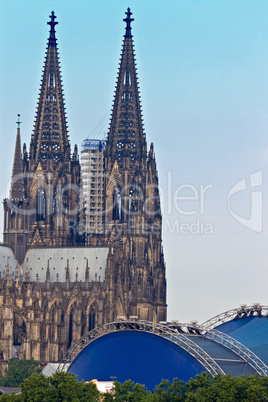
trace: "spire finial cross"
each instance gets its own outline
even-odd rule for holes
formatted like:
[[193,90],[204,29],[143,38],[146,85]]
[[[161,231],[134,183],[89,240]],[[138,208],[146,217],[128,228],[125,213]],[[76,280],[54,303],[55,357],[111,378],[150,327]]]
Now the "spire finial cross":
[[18,121],[15,123],[18,125],[17,128],[20,129],[20,125],[21,123],[20,118],[20,114],[16,115],[18,116]]
[[50,28],[50,33],[55,32],[55,25],[59,24],[57,23],[59,22],[55,22],[56,17],[54,11],[52,11],[50,16],[49,16],[51,20],[46,24],[50,25],[51,29]]
[[131,22],[135,20],[132,17],[131,19],[132,11],[131,13],[129,6],[126,13],[125,11],[125,13],[127,17],[122,21],[126,22],[126,28],[125,37],[129,37],[128,38],[132,37],[131,32]]
[[50,25],[50,31],[49,44],[51,45],[55,45],[56,41],[55,36],[55,25],[56,25],[59,23],[55,21],[56,17],[54,11],[52,11],[50,16],[49,16],[51,20],[46,24]]

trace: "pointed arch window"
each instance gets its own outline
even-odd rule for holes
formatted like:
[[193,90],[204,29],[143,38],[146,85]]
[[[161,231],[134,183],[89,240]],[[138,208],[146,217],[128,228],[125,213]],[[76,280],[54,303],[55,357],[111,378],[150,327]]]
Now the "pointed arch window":
[[121,220],[122,218],[122,199],[121,190],[117,187],[114,188],[113,197],[113,212],[112,219],[115,220]]
[[116,155],[117,161],[120,161],[118,162],[122,161],[123,156],[122,152],[117,152]]
[[55,151],[59,151],[60,149],[60,143],[58,142],[53,142],[52,147],[53,150]]
[[55,76],[54,72],[51,72],[49,78],[48,83],[48,87],[53,88],[55,88]]
[[142,188],[138,185],[137,184],[133,184],[130,186],[129,193],[129,211],[130,215],[135,215],[140,213],[142,209],[142,204],[144,196],[143,197],[143,192]]
[[120,149],[124,148],[124,140],[120,140],[122,139],[118,140],[116,145],[118,149]]
[[136,141],[132,140],[130,140],[128,145],[130,149],[135,149],[136,147]]
[[69,329],[68,333],[69,332],[67,349],[69,349],[72,343],[73,333],[73,307],[70,312],[69,321]]
[[132,151],[130,154],[130,157],[132,161],[138,160],[137,159],[137,152],[136,151]]
[[124,83],[123,81],[124,86],[129,86],[130,88],[131,84],[131,76],[129,71],[125,70],[124,75]]
[[94,329],[95,327],[95,310],[93,306],[90,307],[90,308],[88,320],[88,331],[90,331]]
[[54,161],[58,161],[60,158],[61,157],[57,154],[53,153],[53,159]]
[[40,147],[41,151],[45,151],[49,149],[49,145],[48,142],[43,142],[45,141],[41,142]]
[[41,221],[45,220],[46,210],[46,201],[45,192],[43,187],[42,187],[38,189],[36,197],[36,219],[37,221]]

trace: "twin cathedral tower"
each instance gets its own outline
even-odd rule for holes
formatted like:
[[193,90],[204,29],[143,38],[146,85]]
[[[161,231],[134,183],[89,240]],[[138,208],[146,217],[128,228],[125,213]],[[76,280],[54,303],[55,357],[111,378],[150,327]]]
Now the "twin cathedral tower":
[[56,37],[55,33],[56,17],[52,11],[49,22],[50,30],[33,132],[28,152],[25,143],[21,149],[19,118],[18,123],[10,195],[4,201],[4,243],[0,248],[0,357],[5,360],[15,356],[22,358],[32,358],[44,362],[60,361],[72,343],[94,327],[116,320],[118,316],[135,316],[142,320],[161,321],[166,319],[166,283],[161,231],[162,222],[157,172],[153,144],[148,151],[144,132],[131,29],[132,14],[128,8],[125,20],[126,25],[119,70],[102,168],[95,179],[103,182],[101,213],[101,230],[86,233],[80,228],[85,228],[85,211],[83,207],[83,187],[77,145],[72,152],[68,135]]

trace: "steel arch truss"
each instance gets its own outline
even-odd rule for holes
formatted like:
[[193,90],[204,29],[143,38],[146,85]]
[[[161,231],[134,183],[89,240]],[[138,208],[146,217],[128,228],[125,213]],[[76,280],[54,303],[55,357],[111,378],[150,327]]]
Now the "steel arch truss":
[[65,365],[70,364],[83,349],[92,342],[101,337],[108,334],[121,331],[129,331],[127,330],[140,331],[157,335],[174,343],[186,351],[191,355],[214,377],[217,373],[225,374],[216,361],[184,334],[179,333],[177,329],[164,325],[146,321],[126,320],[105,324],[90,331],[79,339],[67,352],[59,365],[58,370],[61,371],[65,370]]
[[[204,325],[175,323],[168,323],[168,327],[175,329],[179,332],[191,335],[198,335],[211,340],[220,344],[224,346],[240,357],[243,361],[247,363],[260,375],[268,376],[268,368],[266,364],[257,356],[249,349],[244,345],[235,339],[230,336],[215,329],[209,329]],[[262,310],[266,311],[266,307]]]
[[207,331],[204,335],[205,337],[223,345],[231,350],[249,364],[259,375],[264,376],[268,376],[268,368],[264,362],[259,358],[250,350],[244,345],[233,338],[221,332],[213,329]]
[[212,318],[204,322],[201,326],[204,328],[211,329],[216,327],[226,322],[240,318],[250,317],[257,316],[261,317],[265,316],[268,317],[268,306],[263,306],[257,303],[256,303],[251,306],[243,305],[243,304],[238,308],[227,311]]

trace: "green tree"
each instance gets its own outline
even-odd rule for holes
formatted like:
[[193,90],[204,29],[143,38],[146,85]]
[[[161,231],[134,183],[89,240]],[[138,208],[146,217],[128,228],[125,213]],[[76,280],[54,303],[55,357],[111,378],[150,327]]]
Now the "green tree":
[[21,386],[23,398],[23,401],[32,402],[46,402],[53,401],[76,402],[84,402],[88,401],[95,402],[99,401],[100,392],[97,389],[95,384],[77,381],[75,375],[71,373],[61,372],[57,372],[50,377],[46,377],[41,374],[35,374],[25,380]]
[[21,394],[17,394],[17,396],[13,391],[10,395],[4,394],[1,396],[0,397],[0,401],[3,402],[21,402],[23,401],[22,397],[23,398]]
[[135,384],[131,380],[127,380],[122,384],[118,382],[114,383],[114,394],[106,393],[103,396],[103,401],[108,402],[106,401],[127,402],[149,402],[153,400],[153,397],[150,391],[148,391],[144,385],[139,384]]
[[9,387],[18,387],[23,381],[34,373],[41,373],[41,369],[39,367],[39,363],[33,359],[27,360],[22,359],[18,360],[13,358],[9,360],[7,369],[5,369],[5,373],[3,377],[0,377],[0,386]]
[[173,383],[171,383],[167,380],[162,380],[162,382],[157,386],[155,388],[153,396],[154,396],[154,401],[164,402],[175,401],[185,401],[186,395],[185,396],[186,390],[186,388],[185,383],[177,378],[174,378]]

